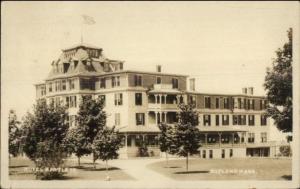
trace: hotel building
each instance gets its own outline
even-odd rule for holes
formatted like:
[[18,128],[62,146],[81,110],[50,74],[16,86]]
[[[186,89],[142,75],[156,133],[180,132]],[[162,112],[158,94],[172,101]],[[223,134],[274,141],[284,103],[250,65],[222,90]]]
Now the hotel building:
[[195,103],[199,116],[199,129],[201,133],[201,144],[199,158],[223,158],[257,156],[275,156],[278,152],[278,146],[273,142],[269,140],[270,130],[270,120],[265,116],[266,100],[264,96],[253,96],[253,88],[243,88],[241,94],[208,94],[195,91],[195,79],[190,79],[185,75],[163,73],[160,66],[156,66],[156,72],[147,72],[127,70],[123,70],[123,61],[109,59],[104,57],[101,48],[82,44],[63,50],[59,58],[52,62],[52,69],[44,83],[36,84],[36,93],[37,99],[44,98],[49,102],[66,104],[68,108],[70,126],[76,126],[76,115],[83,95],[90,95],[94,98],[102,97],[105,101],[105,110],[107,114],[107,126],[115,125],[123,137],[124,146],[120,151],[120,158],[134,157],[138,155],[138,146],[143,142],[147,144],[149,156],[160,156],[157,138],[159,131],[157,124],[161,122],[173,125],[176,121],[176,115],[179,110],[177,104],[182,103]]

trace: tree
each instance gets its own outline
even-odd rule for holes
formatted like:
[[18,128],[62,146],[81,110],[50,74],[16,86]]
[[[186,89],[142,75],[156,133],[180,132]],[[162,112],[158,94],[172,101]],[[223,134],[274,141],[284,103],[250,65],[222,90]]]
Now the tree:
[[64,143],[66,147],[68,153],[70,154],[74,153],[77,156],[78,160],[78,166],[80,166],[80,159],[83,155],[88,154],[91,152],[85,145],[86,143],[86,139],[83,133],[80,132],[80,129],[76,128],[70,128],[64,141]]
[[[68,125],[66,121],[67,116],[65,107],[52,103],[48,106],[45,100],[38,100],[34,108],[33,114],[27,113],[22,126],[23,130],[23,139],[24,144],[23,149],[26,155],[35,163],[36,167],[42,170],[54,168],[56,171],[64,164],[63,160],[66,156],[63,141],[66,135],[68,129]],[[36,172],[37,176],[48,177],[48,174],[53,174],[50,172]],[[60,176],[62,175],[61,171],[60,173],[57,172],[53,175]]]
[[198,121],[198,114],[196,110],[195,111],[195,106],[191,104],[186,105],[184,104],[179,104],[179,107],[180,111],[178,114],[178,123],[176,123],[174,128],[175,130],[175,134],[176,150],[175,150],[177,155],[181,156],[186,157],[186,169],[188,172],[188,159],[190,155],[196,154],[199,152],[198,150],[200,146],[199,142],[200,140],[200,132],[198,128],[197,129]]
[[93,142],[93,150],[95,159],[100,159],[106,162],[106,167],[107,179],[109,179],[108,172],[108,160],[119,158],[118,157],[119,154],[117,152],[121,146],[121,139],[118,135],[118,133],[119,132],[115,131],[115,127],[111,128],[110,128],[106,126],[101,132],[98,132]]
[[21,141],[21,131],[19,127],[20,122],[17,119],[17,117],[14,110],[10,110],[9,117],[9,154],[15,157],[20,153]]
[[93,143],[94,140],[98,133],[99,132],[105,127],[106,123],[106,114],[104,110],[103,111],[104,106],[104,102],[103,99],[97,98],[99,99],[93,100],[91,96],[84,96],[83,95],[81,105],[80,103],[77,119],[78,123],[76,127],[77,132],[82,134],[84,140],[80,141],[81,145],[82,143],[82,149],[83,147],[86,151],[86,155],[87,154],[93,153],[93,160],[94,168],[96,167],[95,162],[97,159],[95,155],[95,152],[92,147]]
[[284,44],[282,49],[278,49],[276,52],[276,57],[273,61],[273,67],[267,69],[264,86],[267,93],[267,99],[269,103],[267,110],[267,115],[273,118],[278,129],[284,132],[292,132],[292,114],[293,110],[292,105],[292,63],[293,59],[292,54],[292,30],[291,27],[288,31],[288,42]]
[[161,132],[161,133],[158,139],[159,143],[159,145],[161,152],[165,152],[166,156],[166,161],[167,167],[169,167],[168,162],[168,153],[173,154],[177,153],[176,152],[176,149],[175,144],[176,144],[175,140],[176,138],[174,137],[175,135],[173,127],[169,125],[162,123],[160,125],[159,123],[159,128]]

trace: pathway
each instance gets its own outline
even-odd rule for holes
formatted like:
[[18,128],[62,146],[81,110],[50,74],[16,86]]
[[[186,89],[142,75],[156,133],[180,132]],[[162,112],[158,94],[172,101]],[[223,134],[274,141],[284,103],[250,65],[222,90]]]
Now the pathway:
[[163,161],[163,159],[155,158],[156,159],[148,158],[137,158],[135,159],[118,159],[110,161],[109,160],[109,165],[113,166],[118,167],[123,170],[128,174],[136,179],[136,180],[141,181],[149,181],[154,182],[152,181],[166,182],[175,181],[173,180],[148,168],[147,165],[155,162],[162,161]]

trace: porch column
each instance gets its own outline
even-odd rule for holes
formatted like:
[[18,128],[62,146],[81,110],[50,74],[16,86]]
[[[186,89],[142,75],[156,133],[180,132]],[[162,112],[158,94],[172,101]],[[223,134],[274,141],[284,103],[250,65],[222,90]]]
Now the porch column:
[[160,113],[158,111],[156,114],[156,124],[158,125],[160,121],[161,117],[160,119]]
[[237,133],[239,138],[239,142],[237,143],[241,144],[241,133],[239,132]]
[[164,122],[163,121],[163,120],[162,117],[163,119],[162,113],[161,111],[160,114],[160,123]]
[[162,104],[162,95],[160,93],[159,96],[160,104]]
[[219,132],[218,134],[219,136],[219,145],[220,147],[222,143],[221,139],[222,133]]
[[234,144],[234,133],[232,133],[232,147]]
[[125,137],[125,146],[127,151],[127,145],[128,147],[127,141],[128,137],[126,132]]
[[181,103],[180,102],[180,98],[177,94],[176,96],[177,104]]
[[165,98],[164,104],[167,104],[167,95],[164,95],[164,100]]
[[154,98],[155,96],[155,102],[154,100],[155,104],[159,103],[157,101],[157,95],[155,93]]
[[167,113],[166,111],[164,115],[165,117],[165,123],[167,123]]
[[207,135],[209,134],[205,133],[205,145],[207,145]]

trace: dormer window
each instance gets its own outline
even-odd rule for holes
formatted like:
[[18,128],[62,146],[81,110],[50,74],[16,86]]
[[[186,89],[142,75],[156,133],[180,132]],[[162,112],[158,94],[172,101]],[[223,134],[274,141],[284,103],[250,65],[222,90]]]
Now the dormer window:
[[78,64],[78,60],[74,60],[74,70],[76,68]]

